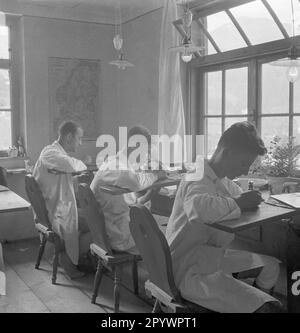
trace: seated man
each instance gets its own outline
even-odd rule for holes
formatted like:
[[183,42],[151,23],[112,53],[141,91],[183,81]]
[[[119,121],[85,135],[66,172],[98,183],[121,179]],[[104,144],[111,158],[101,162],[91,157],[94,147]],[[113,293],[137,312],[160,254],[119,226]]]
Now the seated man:
[[[204,173],[201,179],[193,181],[182,181],[177,193],[173,209],[167,228],[166,235],[171,251],[175,281],[182,295],[186,299],[217,312],[274,312],[281,311],[280,303],[266,292],[270,291],[276,283],[279,273],[279,260],[271,257],[248,252],[227,249],[235,235],[218,230],[207,225],[218,221],[239,218],[243,210],[252,209],[258,206],[261,202],[261,194],[257,191],[242,192],[241,188],[231,180],[248,172],[250,167],[258,155],[265,155],[266,149],[262,141],[258,136],[255,128],[250,122],[241,122],[233,125],[224,132],[220,139],[216,150],[209,161],[204,160]],[[244,272],[255,269],[258,275],[255,281],[256,288],[234,278],[231,273]]]
[[[129,227],[130,216],[129,215],[129,205],[136,203],[145,204],[150,200],[155,191],[151,189],[142,191],[147,187],[153,184],[157,180],[166,176],[165,172],[161,170],[154,170],[150,172],[137,172],[128,159],[134,148],[128,147],[126,155],[124,147],[116,156],[108,158],[100,167],[91,184],[91,188],[95,195],[97,201],[99,202],[105,216],[106,228],[110,243],[113,249],[123,251],[127,251],[133,253],[137,253],[134,241],[131,235]],[[141,135],[146,138],[148,146],[147,154],[149,155],[149,151],[151,147],[151,135],[147,129],[141,126],[137,126],[130,129],[128,135],[128,141],[135,135]],[[130,189],[132,193],[117,195],[113,195],[106,193],[101,190],[101,185],[113,185]]]
[[78,215],[74,190],[73,181],[73,173],[84,172],[87,168],[83,162],[69,156],[68,153],[75,152],[80,145],[83,135],[83,131],[79,125],[72,121],[62,123],[59,129],[59,136],[58,140],[43,149],[38,160],[34,168],[33,175],[39,185],[44,197],[48,211],[50,221],[55,232],[64,240],[66,252],[61,254],[60,259],[60,263],[67,273],[72,278],[78,278],[84,274],[77,270],[76,266],[78,262],[80,250],[79,245],[79,229],[83,232],[89,231],[87,225],[82,221],[78,221]]

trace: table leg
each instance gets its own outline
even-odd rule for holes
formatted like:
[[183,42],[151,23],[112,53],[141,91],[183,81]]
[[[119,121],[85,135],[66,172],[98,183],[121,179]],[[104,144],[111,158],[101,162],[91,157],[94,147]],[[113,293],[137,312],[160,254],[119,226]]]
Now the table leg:
[[287,245],[286,249],[287,279],[287,305],[289,313],[300,313],[300,226],[293,223],[292,219],[287,226]]

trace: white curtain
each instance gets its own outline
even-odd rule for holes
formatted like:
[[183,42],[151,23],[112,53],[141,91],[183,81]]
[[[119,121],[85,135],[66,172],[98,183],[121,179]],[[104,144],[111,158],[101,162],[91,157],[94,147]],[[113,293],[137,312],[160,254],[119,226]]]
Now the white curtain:
[[[165,134],[169,136],[179,135],[183,143],[185,131],[185,127],[184,108],[181,83],[180,66],[180,60],[178,52],[170,52],[170,48],[179,44],[181,40],[180,35],[172,23],[173,21],[177,19],[177,9],[176,0],[165,0],[164,4],[161,31],[160,50],[159,73],[159,99],[158,122],[158,134],[161,135]],[[175,140],[174,162],[181,162],[182,158],[182,151],[179,150],[180,139]]]

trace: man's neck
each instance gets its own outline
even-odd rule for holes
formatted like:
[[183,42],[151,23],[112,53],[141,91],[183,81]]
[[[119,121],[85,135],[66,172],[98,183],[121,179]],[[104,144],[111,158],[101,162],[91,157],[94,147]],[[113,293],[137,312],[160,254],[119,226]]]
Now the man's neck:
[[224,166],[223,166],[221,161],[219,161],[213,156],[208,162],[209,165],[219,179],[221,179],[225,177],[226,176],[226,172]]
[[68,153],[69,153],[68,149],[66,145],[63,140],[59,139],[57,141],[67,154]]

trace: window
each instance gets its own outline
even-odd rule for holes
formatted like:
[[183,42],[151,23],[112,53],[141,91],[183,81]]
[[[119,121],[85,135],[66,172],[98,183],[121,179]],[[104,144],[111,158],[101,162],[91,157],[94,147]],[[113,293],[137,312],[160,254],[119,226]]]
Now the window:
[[203,115],[202,120],[205,125],[206,140],[205,149],[208,156],[212,154],[215,149],[221,134],[230,126],[235,122],[247,120],[248,114],[248,66],[241,66],[243,67],[232,68],[228,69],[224,68],[220,70],[207,72],[204,74],[206,87],[204,114]]
[[10,63],[9,40],[9,28],[6,26],[0,26],[0,134],[0,151],[7,150],[12,144],[12,134],[11,99],[11,91],[10,68]]
[[[296,144],[300,144],[300,79],[293,84],[289,83],[286,76],[286,68],[271,66],[269,63],[274,60],[274,57],[264,57],[266,58],[253,61],[249,61],[247,65],[243,64],[237,65],[225,65],[215,66],[219,70],[203,68],[200,73],[204,78],[204,101],[200,117],[200,121],[203,125],[201,134],[205,134],[206,142],[205,149],[207,157],[210,157],[214,150],[222,133],[229,127],[236,122],[248,120],[254,121],[267,147],[269,147],[271,141],[275,136],[279,136],[282,140],[286,140],[290,137],[295,137]],[[249,73],[252,73],[251,88],[249,85]],[[252,109],[251,105],[257,107]]]
[[197,37],[193,40],[197,45],[201,45],[206,48],[201,57],[196,57],[192,61],[190,94],[191,108],[190,112],[196,124],[190,127],[191,133],[205,135],[205,152],[208,157],[212,154],[222,133],[235,122],[249,120],[254,122],[267,147],[275,135],[285,139],[289,137],[295,137],[296,143],[300,145],[300,79],[293,84],[288,82],[286,74],[286,68],[271,66],[270,62],[278,59],[287,57],[289,48],[294,45],[300,50],[300,1],[294,1],[295,24],[295,35],[293,31],[292,11],[290,2],[279,0],[245,0],[238,2],[221,2],[217,5],[213,3],[193,8],[194,13],[192,34]]

